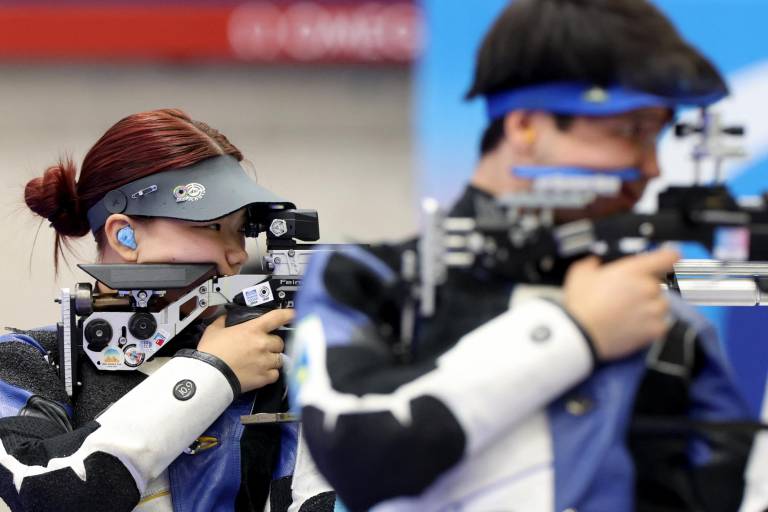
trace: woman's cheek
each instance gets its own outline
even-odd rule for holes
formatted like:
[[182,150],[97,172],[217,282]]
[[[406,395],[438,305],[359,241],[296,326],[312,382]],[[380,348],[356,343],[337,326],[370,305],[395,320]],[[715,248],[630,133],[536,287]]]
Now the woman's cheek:
[[189,259],[198,262],[205,262],[218,261],[221,259],[222,249],[220,245],[210,240],[196,240],[188,245],[184,255]]

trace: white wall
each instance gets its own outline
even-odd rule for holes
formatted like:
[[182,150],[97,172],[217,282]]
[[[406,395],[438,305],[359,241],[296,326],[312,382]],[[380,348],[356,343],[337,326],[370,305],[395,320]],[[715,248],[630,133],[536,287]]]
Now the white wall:
[[[57,283],[54,279],[52,260],[53,231],[44,223],[33,251],[33,239],[38,223],[23,203],[23,184],[38,175],[62,153],[70,152],[78,163],[92,144],[110,125],[127,114],[160,107],[178,107],[225,133],[257,167],[260,182],[300,206],[319,210],[323,242],[402,237],[415,229],[410,126],[410,71],[402,68],[251,68],[240,66],[104,66],[0,66],[0,225],[0,262],[2,285],[0,325],[27,328],[56,322],[58,313],[53,301],[60,288],[88,279],[65,265]],[[93,244],[88,236],[78,245],[79,255],[72,263],[91,261]]]

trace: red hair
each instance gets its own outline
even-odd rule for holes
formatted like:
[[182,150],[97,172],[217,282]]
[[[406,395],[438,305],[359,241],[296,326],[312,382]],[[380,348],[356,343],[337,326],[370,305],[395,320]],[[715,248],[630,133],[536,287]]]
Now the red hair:
[[[222,134],[205,123],[193,120],[183,111],[176,109],[161,109],[127,116],[108,129],[84,157],[78,180],[76,167],[71,158],[61,158],[57,164],[46,169],[43,176],[29,181],[25,188],[25,202],[34,213],[48,220],[56,231],[54,254],[54,266],[58,273],[58,261],[69,238],[82,237],[90,231],[87,215],[88,210],[111,190],[146,176],[174,168],[182,168],[214,156],[226,154],[234,156],[239,161],[243,159],[241,152]],[[100,252],[107,245],[102,228],[94,235]]]

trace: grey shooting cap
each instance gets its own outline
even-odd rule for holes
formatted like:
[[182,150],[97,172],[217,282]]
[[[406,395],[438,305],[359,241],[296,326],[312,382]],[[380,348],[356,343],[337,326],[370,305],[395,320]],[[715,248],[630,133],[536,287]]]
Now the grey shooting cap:
[[120,213],[130,216],[160,217],[203,222],[217,219],[248,206],[256,206],[262,209],[286,209],[295,208],[294,204],[283,199],[257,184],[247,174],[234,157],[226,155],[206,159],[191,166],[164,171],[139,179],[109,192],[87,212],[91,229],[94,234],[104,225],[110,214]]

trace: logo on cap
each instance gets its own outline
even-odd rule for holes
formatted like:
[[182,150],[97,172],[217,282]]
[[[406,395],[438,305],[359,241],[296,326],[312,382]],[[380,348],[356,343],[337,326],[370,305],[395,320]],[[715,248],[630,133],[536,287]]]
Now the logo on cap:
[[600,87],[592,87],[585,92],[583,97],[585,101],[592,103],[605,103],[609,98],[609,93],[604,89]]
[[202,184],[196,183],[188,183],[190,184],[175,187],[173,190],[173,194],[177,202],[192,202],[200,200],[204,197],[206,190]]

